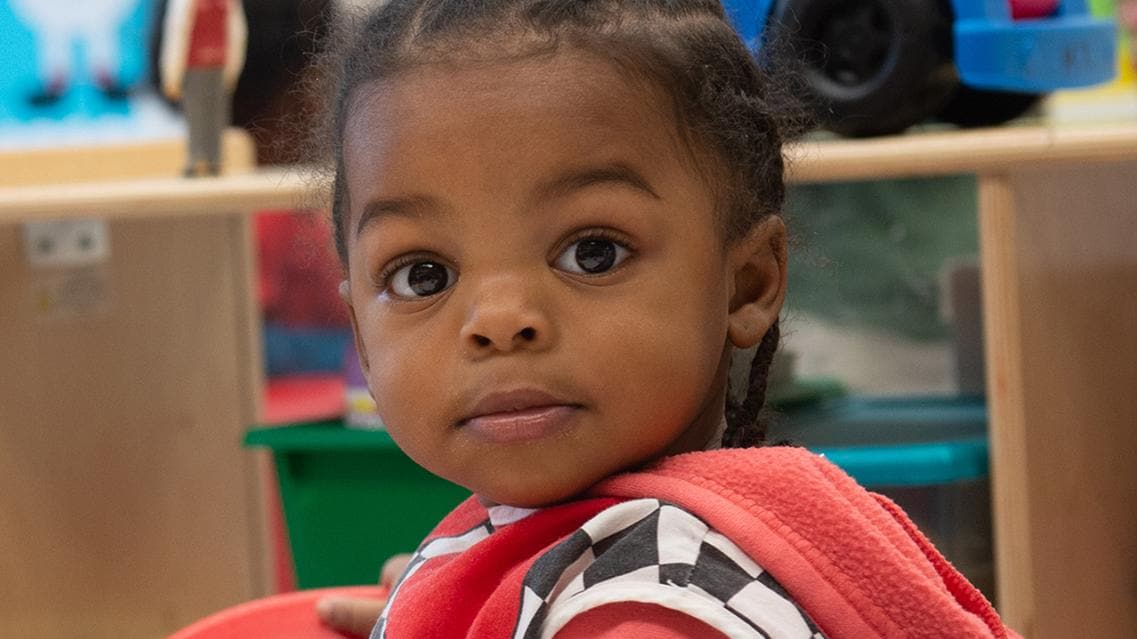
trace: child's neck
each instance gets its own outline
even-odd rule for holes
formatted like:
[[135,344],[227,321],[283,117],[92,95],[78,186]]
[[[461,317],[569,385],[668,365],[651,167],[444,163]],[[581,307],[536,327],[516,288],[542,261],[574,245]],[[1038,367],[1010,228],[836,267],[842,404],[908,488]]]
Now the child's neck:
[[[711,434],[700,450],[704,451],[717,450],[722,448],[722,442],[727,424],[724,415],[715,430]],[[479,494],[475,496],[483,507],[487,509],[502,505]]]

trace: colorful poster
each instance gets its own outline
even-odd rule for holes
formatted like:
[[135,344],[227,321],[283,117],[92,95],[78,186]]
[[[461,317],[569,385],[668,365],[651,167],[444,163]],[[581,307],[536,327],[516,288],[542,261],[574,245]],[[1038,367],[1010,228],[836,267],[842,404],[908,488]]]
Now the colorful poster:
[[0,148],[95,144],[181,135],[181,119],[165,106],[149,86],[149,41],[155,3],[149,0],[0,0],[0,115]]

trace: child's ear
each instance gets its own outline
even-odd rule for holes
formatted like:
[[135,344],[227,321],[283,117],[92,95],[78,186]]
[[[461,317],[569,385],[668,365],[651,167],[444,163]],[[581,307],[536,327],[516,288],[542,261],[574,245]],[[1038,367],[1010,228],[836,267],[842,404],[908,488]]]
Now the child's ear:
[[366,350],[362,342],[361,335],[358,326],[355,309],[351,302],[350,285],[348,281],[344,279],[339,286],[339,294],[347,308],[349,318],[351,322],[354,344],[365,380],[370,384],[369,377],[369,362]]
[[780,216],[771,215],[755,225],[747,235],[728,247],[728,264],[731,280],[731,295],[728,319],[728,337],[734,346],[744,349],[756,345],[777,320],[784,300],[787,284],[787,243],[785,226]]

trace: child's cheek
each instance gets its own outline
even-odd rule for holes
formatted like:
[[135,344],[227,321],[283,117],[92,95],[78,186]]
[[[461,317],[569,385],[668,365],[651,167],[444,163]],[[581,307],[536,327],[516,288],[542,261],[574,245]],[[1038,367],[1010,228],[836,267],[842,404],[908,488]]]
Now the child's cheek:
[[383,300],[373,301],[370,325],[362,329],[371,367],[369,378],[381,416],[393,432],[415,421],[436,421],[442,419],[440,407],[444,404],[446,390],[453,385],[449,374],[454,361],[446,355],[453,350],[454,340],[445,340],[430,330],[434,322],[429,319],[411,315],[394,315],[385,309]]

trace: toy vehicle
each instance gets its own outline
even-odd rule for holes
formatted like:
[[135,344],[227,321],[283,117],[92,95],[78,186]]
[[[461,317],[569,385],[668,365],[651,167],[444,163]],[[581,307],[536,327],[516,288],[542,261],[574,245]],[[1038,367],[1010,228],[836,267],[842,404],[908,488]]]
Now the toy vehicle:
[[1085,0],[727,0],[724,4],[737,29],[752,49],[767,48],[790,52],[803,67],[809,102],[820,124],[841,135],[862,136],[896,133],[932,116],[964,126],[994,125],[1021,115],[1050,90],[1086,86],[1111,80],[1115,72],[1116,31],[1113,21],[1092,17]]

